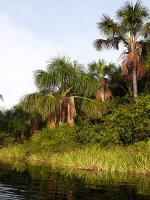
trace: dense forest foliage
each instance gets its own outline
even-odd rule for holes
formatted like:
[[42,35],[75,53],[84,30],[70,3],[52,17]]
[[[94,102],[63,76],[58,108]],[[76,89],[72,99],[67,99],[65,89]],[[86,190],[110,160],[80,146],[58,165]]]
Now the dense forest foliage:
[[101,38],[94,41],[94,47],[99,51],[112,48],[119,49],[120,45],[125,46],[121,56],[122,62],[120,66],[113,63],[108,63],[104,60],[90,61],[88,65],[84,66],[77,61],[73,61],[66,56],[59,56],[50,60],[45,70],[36,70],[34,73],[34,81],[37,89],[36,93],[28,94],[21,98],[20,102],[10,110],[0,111],[0,147],[12,145],[18,143],[23,143],[31,138],[32,135],[37,134],[41,135],[49,133],[50,136],[55,142],[54,146],[64,145],[71,146],[75,143],[83,145],[92,143],[93,144],[97,143],[103,145],[128,145],[140,141],[147,141],[150,137],[150,44],[150,29],[149,12],[147,8],[142,5],[141,1],[137,1],[134,5],[130,2],[126,2],[116,13],[117,22],[108,16],[103,15],[101,21],[97,23]]

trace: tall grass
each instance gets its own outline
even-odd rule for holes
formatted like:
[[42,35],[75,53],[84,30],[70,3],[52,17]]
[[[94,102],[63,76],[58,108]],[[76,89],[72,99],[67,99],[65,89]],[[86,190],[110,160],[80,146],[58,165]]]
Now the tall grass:
[[[58,153],[53,156],[52,157],[51,164],[53,165],[57,165],[74,168],[78,168],[88,170],[102,171],[123,172],[130,172],[146,174],[144,173],[150,173],[150,143],[148,144],[137,144],[134,146],[126,147],[128,148],[122,147],[112,147],[107,149],[101,148],[97,145],[93,146],[90,146],[63,154]],[[144,145],[144,150],[143,148]]]
[[66,151],[52,151],[52,149],[48,148],[51,142],[47,144],[37,146],[37,149],[33,144],[33,140],[24,144],[11,147],[4,148],[0,150],[0,160],[3,162],[10,162],[13,160],[17,161],[21,160],[25,161],[31,165],[43,164],[51,166],[66,167],[66,168],[87,170],[92,171],[103,171],[118,172],[129,173],[129,172],[141,174],[150,174],[150,141],[146,143],[147,142],[140,142],[128,147],[121,147],[121,146],[105,148],[98,145],[88,145],[84,147],[71,149],[67,149]]

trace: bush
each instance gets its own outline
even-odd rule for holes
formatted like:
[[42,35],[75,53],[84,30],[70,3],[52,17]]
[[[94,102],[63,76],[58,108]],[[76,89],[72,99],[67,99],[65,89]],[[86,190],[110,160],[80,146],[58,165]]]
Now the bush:
[[5,147],[11,146],[14,142],[15,139],[11,134],[3,132],[0,132],[0,148]]
[[106,135],[108,133],[113,134],[117,134],[119,137],[121,142],[125,145],[143,140],[147,140],[150,136],[150,95],[146,95],[148,96],[142,96],[136,99],[136,101],[132,103],[124,105],[119,105],[118,108],[114,109],[111,114],[107,115],[104,119],[103,131]]
[[48,129],[44,129],[40,131],[38,131],[34,134],[26,145],[29,146],[28,151],[32,153],[41,151],[42,149],[45,151],[50,151],[55,152],[62,151],[62,152],[73,148],[77,146],[76,139],[76,126],[74,127],[68,127],[67,125],[63,125],[49,130]]
[[86,120],[84,124],[82,121],[82,125],[79,125],[76,130],[76,142],[83,145],[90,144],[95,144],[97,143],[101,145],[101,146],[112,145],[116,145],[120,144],[118,133],[116,131],[115,133],[110,130],[107,132],[104,131],[106,127],[105,128],[104,121],[105,120],[99,120],[97,124],[96,123],[94,124],[90,123],[87,121]]
[[44,129],[33,136],[31,140],[32,144],[31,146],[35,149],[46,149],[52,151],[65,151],[69,149],[72,149],[78,146],[97,143],[102,146],[119,145],[128,145],[140,141],[144,141],[150,139],[150,95],[145,96],[141,96],[134,101],[130,101],[130,104],[126,99],[121,100],[117,107],[116,101],[115,103],[116,107],[112,108],[109,114],[105,115],[96,125],[92,123],[87,120],[79,119],[77,125],[73,127],[69,127],[66,125],[60,126],[50,130]]
[[[104,146],[113,144],[116,145],[120,144],[122,145],[126,145],[140,141],[148,140],[150,137],[150,95],[146,95],[148,96],[141,96],[139,97],[134,101],[128,98],[118,99],[114,102],[115,107],[111,105],[111,109],[109,114],[105,115],[97,125],[91,125],[89,126],[88,122],[84,124],[82,121],[82,125],[78,126],[77,137],[77,141],[81,143],[82,144],[95,143],[99,143]],[[117,104],[118,101],[118,106]]]

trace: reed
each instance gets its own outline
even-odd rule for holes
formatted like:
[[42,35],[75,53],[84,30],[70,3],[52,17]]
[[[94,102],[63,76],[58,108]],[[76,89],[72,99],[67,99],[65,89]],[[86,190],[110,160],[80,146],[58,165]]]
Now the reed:
[[23,144],[1,149],[0,152],[0,158],[1,162],[8,162],[13,160],[17,161],[22,160],[26,161],[30,165],[34,165],[41,164],[58,167],[63,167],[73,169],[80,169],[90,171],[94,171],[98,172],[103,171],[117,172],[126,173],[131,173],[129,172],[140,174],[150,174],[150,141],[148,142],[140,142],[130,146],[126,147],[119,146],[115,146],[104,148],[97,144],[93,145],[88,145],[84,147],[78,148],[73,149],[61,152],[54,152],[46,147],[45,149],[43,148],[37,150],[39,151],[31,151],[32,148],[30,143]]

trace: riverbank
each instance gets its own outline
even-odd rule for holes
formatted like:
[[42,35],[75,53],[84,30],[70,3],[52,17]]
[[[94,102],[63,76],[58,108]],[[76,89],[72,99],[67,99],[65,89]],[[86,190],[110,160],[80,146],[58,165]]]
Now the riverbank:
[[[130,146],[126,147],[119,146],[103,147],[97,144],[92,144],[84,146],[78,147],[74,147],[74,148],[56,152],[57,151],[48,150],[47,146],[43,146],[43,148],[36,150],[34,147],[33,143],[30,141],[23,144],[19,144],[15,146],[0,149],[0,161],[2,162],[9,163],[13,161],[26,161],[26,163],[32,166],[39,164],[51,166],[64,167],[72,169],[77,169],[100,172],[105,171],[127,173],[146,174],[150,174],[150,141],[146,142],[140,142]],[[53,141],[46,141],[50,144]]]
[[[2,140],[0,148],[0,161],[4,162],[19,161],[25,161],[30,165],[35,165],[39,164],[51,166],[65,167],[72,169],[79,169],[91,171],[98,171],[96,172],[105,171],[142,174],[150,174],[150,114],[150,95],[139,97],[136,102],[118,104],[118,106],[109,113],[97,121],[92,122],[84,118],[80,118],[76,119],[76,124],[71,127],[66,124],[49,129],[50,128],[45,127],[40,130],[34,132],[34,134],[26,136],[26,140],[22,139],[23,144],[18,144],[19,140],[15,139],[11,142],[8,136],[3,133],[1,139]],[[16,124],[19,121],[15,121],[14,128]]]

